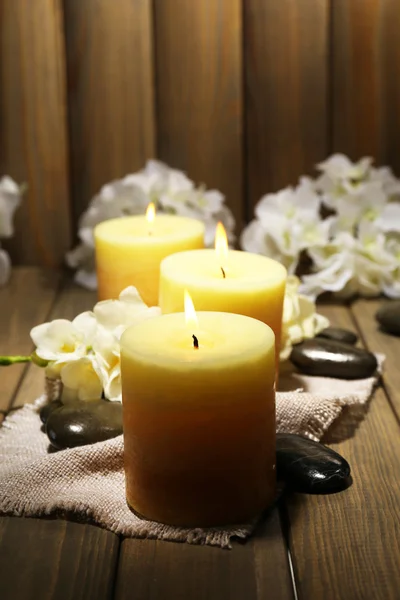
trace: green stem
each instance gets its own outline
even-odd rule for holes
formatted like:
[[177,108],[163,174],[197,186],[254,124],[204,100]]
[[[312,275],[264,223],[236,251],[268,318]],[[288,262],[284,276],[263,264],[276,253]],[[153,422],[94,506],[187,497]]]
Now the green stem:
[[0,366],[7,366],[18,363],[26,363],[31,361],[31,356],[0,356]]

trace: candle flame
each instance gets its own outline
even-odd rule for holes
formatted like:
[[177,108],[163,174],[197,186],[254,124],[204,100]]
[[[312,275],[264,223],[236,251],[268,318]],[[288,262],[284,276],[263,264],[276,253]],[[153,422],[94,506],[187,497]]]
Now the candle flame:
[[221,222],[218,222],[216,230],[215,245],[215,249],[217,258],[220,266],[224,274],[224,270],[228,261],[228,242],[226,232],[224,227]]
[[146,219],[149,224],[151,224],[154,222],[155,216],[155,206],[153,202],[150,202],[148,205],[146,212]]
[[192,299],[188,291],[186,289],[184,292],[184,305],[185,319],[187,327],[196,330],[198,327],[198,321],[196,313]]

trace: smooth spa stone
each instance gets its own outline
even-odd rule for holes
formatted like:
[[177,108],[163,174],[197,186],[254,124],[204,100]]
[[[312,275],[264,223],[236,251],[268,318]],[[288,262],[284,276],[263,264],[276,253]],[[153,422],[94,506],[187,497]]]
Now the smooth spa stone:
[[384,304],[380,307],[375,315],[376,319],[384,330],[389,333],[396,336],[400,336],[400,301],[392,301]]
[[322,338],[312,338],[305,341],[295,346],[292,351],[290,357],[291,362],[302,372],[310,375],[321,376],[345,379],[360,379],[372,376],[376,370],[377,366],[377,361],[375,356],[368,351],[350,346],[350,345]]
[[46,424],[47,421],[51,413],[55,410],[63,406],[62,402],[60,400],[56,400],[45,404],[40,410],[40,413],[39,413],[42,423]]
[[297,434],[277,434],[276,442],[277,464],[277,472],[278,480],[283,482],[291,491],[310,494],[327,494],[341,491],[347,488],[351,483],[349,464],[341,455],[327,447]]
[[46,425],[46,432],[52,446],[58,449],[72,448],[106,440],[122,434],[122,405],[117,402],[111,402],[104,400],[95,400],[65,405],[53,411],[48,418]]
[[350,330],[339,328],[332,327],[328,327],[320,332],[316,337],[329,339],[331,340],[353,345],[358,341],[358,336]]

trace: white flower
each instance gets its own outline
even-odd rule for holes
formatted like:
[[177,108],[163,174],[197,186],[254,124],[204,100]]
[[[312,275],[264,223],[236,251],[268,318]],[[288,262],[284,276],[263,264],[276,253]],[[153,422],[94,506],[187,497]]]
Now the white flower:
[[306,295],[314,298],[324,292],[334,292],[338,296],[346,298],[359,294],[368,297],[378,296],[382,291],[384,287],[388,287],[393,279],[396,268],[396,261],[387,249],[385,235],[378,230],[375,224],[366,219],[358,225],[358,238],[353,237],[349,232],[340,232],[329,244],[310,249],[309,254],[313,260],[315,273],[304,276],[299,290]]
[[328,241],[332,224],[332,219],[321,221],[319,216],[320,202],[308,180],[305,177],[297,188],[287,188],[276,194],[269,194],[263,197],[256,207],[255,212],[257,219],[251,222],[244,230],[241,237],[241,245],[244,250],[265,255],[281,262],[287,269],[290,274],[294,274],[298,265],[301,252],[315,245],[324,244]]
[[369,171],[369,181],[376,181],[380,183],[383,189],[389,198],[389,200],[398,199],[400,195],[400,180],[395,177],[393,173],[389,167],[385,167],[375,168],[371,167]]
[[149,160],[143,170],[138,173],[126,176],[123,181],[125,183],[137,185],[147,194],[150,196],[150,201],[157,201],[162,194],[174,194],[178,192],[186,191],[194,189],[194,184],[183,172],[169,167],[160,161],[154,160]]
[[136,289],[131,286],[121,292],[118,300],[109,300],[97,303],[93,310],[98,326],[92,345],[92,349],[96,359],[97,372],[102,383],[105,397],[113,401],[121,401],[120,347],[119,340],[126,328],[141,321],[161,314],[159,307],[148,307],[142,300]]
[[78,226],[78,234],[81,241],[87,246],[94,248],[94,240],[93,231],[95,226],[101,222],[110,219],[133,215],[144,214],[149,201],[148,197],[142,189],[136,185],[132,184],[126,184],[118,180],[102,187],[98,195],[93,198],[86,212],[81,216]]
[[356,163],[352,163],[348,157],[342,154],[334,154],[325,161],[317,165],[317,169],[322,173],[315,183],[316,190],[322,192],[324,202],[330,207],[335,208],[335,200],[345,194],[358,194],[362,188],[364,182],[367,180],[372,161],[368,156],[361,159]]
[[22,190],[9,176],[4,176],[0,181],[0,238],[7,238],[12,236],[14,232],[13,227],[13,217],[16,210],[21,202]]
[[386,204],[376,221],[376,225],[384,232],[400,232],[400,202],[392,202],[387,204]]
[[34,327],[31,331],[31,338],[35,345],[37,355],[44,360],[49,361],[53,361],[57,365],[61,365],[67,362],[74,361],[86,355],[94,337],[97,326],[93,313],[83,313],[71,321],[64,319],[58,319]]
[[374,223],[363,221],[359,226],[356,264],[359,287],[358,293],[366,297],[371,297],[380,295],[383,289],[389,289],[395,277],[396,271],[399,267],[399,262],[395,255],[388,251],[386,235],[379,231]]
[[384,294],[391,298],[400,298],[400,233],[389,233],[386,237],[385,247],[386,251],[393,259],[393,268],[391,272],[391,276],[388,280],[384,282],[382,287]]
[[[324,292],[331,292],[343,297],[350,297],[356,294],[375,296],[383,292],[392,297],[400,296],[400,271],[399,256],[400,222],[400,182],[388,167],[374,168],[371,159],[367,157],[354,163],[343,154],[335,154],[317,166],[322,173],[315,181],[303,176],[296,188],[286,188],[275,194],[266,194],[255,208],[256,219],[247,226],[241,235],[241,245],[245,250],[266,255],[281,262],[291,275],[297,271],[301,256],[312,260],[311,273],[302,277],[301,292],[313,298]],[[322,219],[321,203],[330,209],[328,218]]]
[[97,275],[95,271],[88,271],[84,269],[79,269],[75,275],[75,282],[85,288],[91,291],[95,291],[97,288]]
[[219,191],[213,190],[207,191],[204,186],[197,187],[182,171],[170,168],[162,162],[149,160],[143,170],[102,186],[100,192],[91,201],[88,208],[81,217],[78,226],[78,235],[81,243],[65,256],[67,264],[74,269],[78,269],[75,280],[80,284],[92,290],[97,286],[95,274],[94,251],[94,227],[104,220],[132,215],[144,214],[150,201],[156,204],[158,212],[176,214],[200,220],[205,223],[205,245],[211,247],[214,242],[216,225],[220,220],[225,227],[230,243],[235,241],[234,231],[235,223],[232,213],[224,203],[224,197]]
[[72,250],[66,254],[66,264],[72,268],[77,269],[75,276],[75,281],[81,286],[93,291],[97,289],[97,275],[95,269],[95,258],[93,246],[90,244],[80,243]]
[[60,372],[60,376],[63,384],[63,393],[62,398],[64,402],[72,399],[85,400],[95,400],[101,398],[103,387],[99,376],[95,369],[93,357],[89,356],[88,355],[63,365]]
[[147,307],[134,287],[130,286],[121,292],[118,300],[107,300],[96,304],[93,311],[99,327],[93,341],[92,348],[96,358],[97,372],[102,383],[105,397],[114,401],[121,401],[120,349],[119,342],[120,337],[126,328],[141,321],[161,314],[159,307]]
[[122,291],[118,299],[96,303],[92,311],[81,313],[73,321],[59,319],[34,327],[31,331],[31,337],[36,347],[36,355],[46,363],[46,376],[50,378],[61,378],[63,385],[63,401],[80,399],[87,400],[98,398],[103,394],[107,399],[121,402],[120,337],[126,328],[141,321],[161,314],[159,307],[149,307],[143,302],[135,288],[131,286]]
[[294,220],[298,217],[306,216],[309,218],[318,218],[320,206],[320,199],[309,184],[307,179],[303,179],[297,188],[288,187],[274,194],[268,194],[262,197],[255,209],[255,214],[260,220],[267,219],[273,214],[279,214],[290,220]]
[[367,220],[373,222],[380,218],[385,212],[387,205],[388,198],[379,182],[366,182],[358,193],[350,194],[345,194],[336,199],[335,207],[337,214],[337,222],[339,229],[352,232],[358,225],[361,220]]
[[141,321],[161,314],[159,307],[148,307],[142,300],[136,289],[132,285],[121,292],[118,300],[107,300],[96,304],[93,311],[99,326],[92,346],[96,359],[97,369],[104,391],[105,397],[114,401],[121,401],[120,347],[119,340],[126,328]]
[[97,372],[102,383],[102,387],[106,398],[113,401],[122,401],[121,377],[120,368],[120,349],[119,338],[121,334],[119,327],[115,333],[104,329],[100,329],[93,343],[93,351],[96,357],[98,367]]
[[289,276],[287,281],[284,302],[280,359],[285,360],[290,356],[291,350],[293,345],[299,343],[307,338],[312,338],[325,328],[329,326],[329,321],[323,316],[316,313],[315,303],[310,299],[298,293],[300,282],[298,278],[293,276]]
[[299,292],[314,299],[320,294],[326,291],[339,293],[344,297],[348,297],[357,292],[357,286],[355,280],[355,259],[354,250],[356,243],[355,238],[349,233],[345,232],[341,232],[332,241],[327,244],[312,248],[308,252],[313,261],[315,273],[303,276]]
[[201,188],[197,190],[180,191],[173,194],[161,194],[159,201],[159,206],[162,212],[172,213],[203,221],[205,225],[205,236],[204,240],[206,248],[214,245],[216,227],[218,222],[222,223],[226,230],[229,243],[231,244],[235,241],[235,237],[233,233],[235,226],[235,221],[231,212],[224,204],[224,196],[218,190],[205,190]]
[[121,292],[118,300],[106,300],[97,303],[93,310],[95,316],[98,324],[110,331],[114,331],[118,328],[126,328],[139,322],[145,319],[160,315],[161,311],[159,307],[148,307],[141,298],[137,290],[132,285]]
[[0,248],[0,287],[4,286],[8,281],[10,276],[11,270],[11,263],[10,258],[8,254],[5,250]]

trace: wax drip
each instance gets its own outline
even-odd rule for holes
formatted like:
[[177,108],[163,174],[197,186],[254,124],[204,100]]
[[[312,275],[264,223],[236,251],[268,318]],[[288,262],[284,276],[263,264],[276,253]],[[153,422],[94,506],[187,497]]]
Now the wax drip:
[[197,337],[194,335],[192,335],[194,348],[197,349],[199,348],[199,345]]

